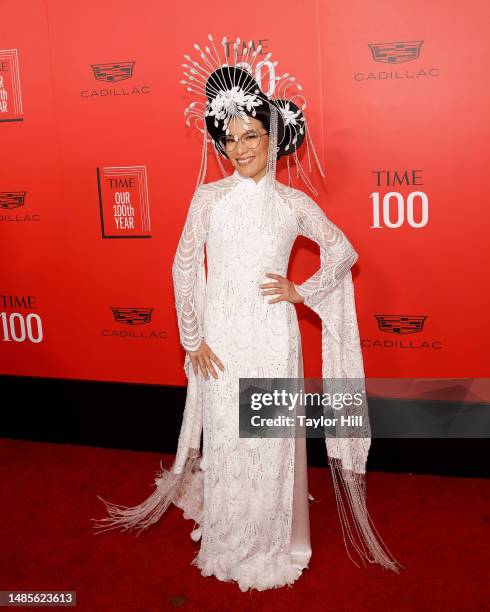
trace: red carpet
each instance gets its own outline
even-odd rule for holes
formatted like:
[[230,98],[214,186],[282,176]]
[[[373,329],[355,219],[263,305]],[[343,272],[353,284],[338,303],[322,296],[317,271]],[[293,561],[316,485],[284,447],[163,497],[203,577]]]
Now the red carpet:
[[104,516],[104,507],[95,495],[126,505],[137,503],[150,493],[161,456],[157,454],[6,440],[0,440],[1,531],[0,590],[77,590],[78,610],[94,612],[111,611],[151,612],[179,608],[187,610],[333,610],[337,611],[428,610],[489,610],[488,580],[490,528],[490,482],[485,480],[377,473],[368,474],[368,499],[371,516],[392,553],[406,568],[399,576],[378,566],[358,569],[345,554],[328,470],[309,468],[310,490],[317,500],[310,504],[313,554],[310,567],[293,586],[262,592],[241,593],[235,583],[223,583],[212,577],[204,578],[191,563],[200,546],[188,537],[194,523],[183,519],[181,511],[173,506],[156,526],[138,536],[130,533],[111,532],[94,535],[90,518]]

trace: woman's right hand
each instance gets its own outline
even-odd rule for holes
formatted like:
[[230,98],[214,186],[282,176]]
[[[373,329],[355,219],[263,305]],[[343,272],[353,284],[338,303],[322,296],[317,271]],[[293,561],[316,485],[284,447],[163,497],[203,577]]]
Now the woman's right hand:
[[203,339],[197,351],[188,351],[188,354],[191,360],[194,374],[198,375],[198,367],[205,379],[208,380],[208,371],[212,374],[214,378],[218,377],[213,365],[213,361],[224,372],[224,366],[220,360]]

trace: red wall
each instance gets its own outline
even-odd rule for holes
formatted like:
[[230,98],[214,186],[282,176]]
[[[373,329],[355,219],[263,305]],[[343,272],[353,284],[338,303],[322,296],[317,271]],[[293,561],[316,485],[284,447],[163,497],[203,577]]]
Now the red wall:
[[[181,3],[112,1],[73,3],[60,0],[3,1],[0,8],[0,139],[0,245],[0,373],[162,384],[184,384],[183,352],[179,345],[172,286],[171,264],[197,178],[201,141],[197,132],[186,127],[183,111],[190,98],[181,83],[183,54],[193,52],[193,43],[206,44],[208,33],[260,43],[279,62],[278,71],[292,73],[302,85],[307,101],[306,115],[327,176],[324,181],[315,169],[313,180],[320,194],[316,199],[350,239],[360,256],[353,274],[366,373],[369,377],[488,377],[488,244],[489,82],[485,67],[490,44],[482,26],[490,21],[488,2],[412,2],[310,1],[287,5],[277,0],[232,5],[214,1]],[[298,308],[303,336],[305,376],[320,376],[320,321],[307,307]],[[288,276],[299,283],[318,268],[318,248],[305,239],[297,240]],[[111,204],[116,192],[130,194],[135,227],[117,228],[111,220]],[[113,83],[95,78],[92,65],[119,63],[131,76]],[[212,156],[206,182],[222,178]],[[376,55],[389,42],[393,62]],[[288,181],[282,160],[278,180]],[[123,187],[108,180],[108,175],[125,182]],[[376,201],[382,213],[375,224]]]

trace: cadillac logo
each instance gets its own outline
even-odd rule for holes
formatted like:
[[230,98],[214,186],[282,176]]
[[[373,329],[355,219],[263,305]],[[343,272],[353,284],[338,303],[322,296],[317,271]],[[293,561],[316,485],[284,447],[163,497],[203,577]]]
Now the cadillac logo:
[[151,314],[154,308],[133,308],[115,307],[111,307],[115,321],[128,325],[139,325],[146,324],[151,322]]
[[369,44],[372,54],[373,60],[377,62],[382,62],[392,64],[398,64],[417,59],[419,57],[420,51],[423,41],[411,41],[407,42],[393,42],[387,43]]
[[133,73],[133,67],[135,63],[133,60],[128,62],[98,64],[91,64],[95,78],[100,81],[104,81],[112,83],[128,79],[132,77]]
[[378,322],[378,326],[381,331],[398,335],[402,335],[421,332],[423,328],[424,322],[427,316],[421,315],[374,315]]
[[9,210],[23,206],[25,202],[24,203],[25,196],[27,192],[0,192],[0,208]]

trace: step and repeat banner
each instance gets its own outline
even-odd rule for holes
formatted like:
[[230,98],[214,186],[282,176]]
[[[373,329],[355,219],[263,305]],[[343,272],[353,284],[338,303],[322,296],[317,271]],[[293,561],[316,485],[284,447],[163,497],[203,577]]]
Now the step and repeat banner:
[[[207,45],[208,35],[262,47],[261,60],[271,51],[277,74],[291,73],[301,85],[308,105],[305,111],[326,179],[314,168],[311,178],[319,193],[314,198],[345,233],[360,256],[352,274],[367,377],[484,377],[488,375],[489,249],[489,81],[484,66],[490,45],[482,26],[490,21],[490,5],[482,0],[401,4],[310,0],[286,6],[278,0],[223,5],[218,1],[177,3],[144,0],[138,4],[128,1],[0,0],[0,243],[0,373],[74,379],[181,385],[186,383],[175,311],[171,266],[197,179],[202,143],[198,131],[185,125],[184,110],[191,99],[182,83],[184,54],[194,55],[194,44]],[[321,321],[310,309],[299,305],[306,377],[321,376]],[[318,246],[301,237],[293,250],[288,278],[300,283],[319,267]],[[206,182],[223,178],[210,147]],[[287,183],[285,160],[278,162],[278,179]],[[294,177],[293,187],[308,189]]]

